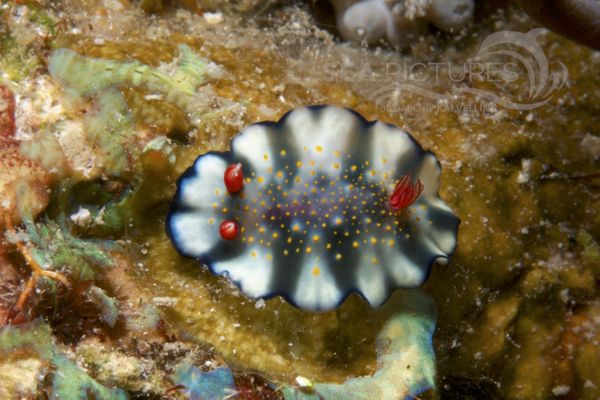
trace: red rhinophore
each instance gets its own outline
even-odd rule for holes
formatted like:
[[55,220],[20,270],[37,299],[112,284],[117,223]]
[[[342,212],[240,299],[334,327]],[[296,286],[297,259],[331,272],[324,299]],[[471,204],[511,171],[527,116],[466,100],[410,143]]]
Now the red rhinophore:
[[390,206],[395,210],[402,210],[407,208],[414,203],[422,192],[424,187],[419,178],[413,186],[412,182],[412,178],[410,173],[403,176],[396,186],[389,200]]
[[236,238],[238,234],[238,225],[235,221],[231,220],[224,220],[220,225],[219,229],[219,233],[222,238],[226,240],[232,240]]
[[240,163],[229,165],[225,171],[224,176],[224,182],[227,189],[229,193],[237,193],[243,189],[243,179],[242,164]]

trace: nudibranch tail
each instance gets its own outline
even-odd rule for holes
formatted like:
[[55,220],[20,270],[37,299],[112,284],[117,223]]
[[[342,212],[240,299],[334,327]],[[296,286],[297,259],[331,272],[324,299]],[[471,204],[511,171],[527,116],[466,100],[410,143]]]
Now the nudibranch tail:
[[[298,307],[310,310],[327,310],[336,307],[352,292],[357,292],[373,306],[381,306],[395,288],[420,286],[426,279],[435,260],[448,259],[454,251],[459,220],[438,196],[440,165],[433,154],[424,150],[409,134],[394,126],[378,122],[370,122],[351,110],[330,106],[311,106],[292,110],[276,123],[260,123],[249,126],[233,139],[230,152],[202,154],[181,178],[167,218],[167,229],[174,245],[183,255],[201,260],[216,274],[226,275],[250,297],[265,298],[280,295]],[[235,194],[243,188],[243,195]]]

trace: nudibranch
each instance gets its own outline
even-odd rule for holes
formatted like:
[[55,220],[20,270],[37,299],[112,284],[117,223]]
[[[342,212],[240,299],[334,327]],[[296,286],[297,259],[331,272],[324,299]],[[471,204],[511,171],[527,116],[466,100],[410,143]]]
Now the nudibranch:
[[433,264],[447,261],[454,251],[459,220],[438,196],[441,167],[434,154],[424,150],[411,135],[395,126],[376,121],[368,121],[352,110],[331,106],[309,106],[293,109],[276,122],[262,122],[248,126],[232,140],[230,152],[205,152],[181,177],[167,216],[166,228],[173,244],[181,254],[206,264],[213,273],[226,276],[251,298],[268,298],[279,294],[298,307],[316,312],[337,307],[352,291],[361,294],[374,308],[384,303],[394,289],[417,287],[425,281]]

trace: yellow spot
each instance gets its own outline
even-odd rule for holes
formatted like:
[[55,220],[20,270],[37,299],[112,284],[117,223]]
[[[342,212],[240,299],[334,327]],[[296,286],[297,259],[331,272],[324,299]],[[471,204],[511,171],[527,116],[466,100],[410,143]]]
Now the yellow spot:
[[247,183],[251,183],[251,178],[246,178],[245,181]]
[[320,240],[320,236],[318,235],[314,235],[313,237],[313,241],[314,241],[316,242]]
[[357,170],[358,168],[356,165],[352,165],[350,169],[352,170],[350,171],[354,171],[353,172]]
[[337,253],[335,257],[337,259],[335,260],[339,260],[342,259],[342,255],[339,253]]
[[286,248],[283,252],[283,253],[286,257],[289,253],[289,252]]
[[374,263],[374,265],[378,264],[378,259],[375,257],[373,257],[371,261],[373,265]]
[[301,161],[297,161],[296,164],[296,166],[300,168],[301,166],[302,168],[302,162]]
[[385,164],[387,163],[387,159],[384,157],[382,157],[382,161],[384,165]]
[[255,237],[251,236],[249,237],[248,238],[248,243],[253,243],[255,239],[253,238]]
[[218,204],[216,203],[212,203],[212,208],[214,209],[218,208]]
[[321,152],[323,150],[322,146],[318,145],[316,147],[315,145],[315,149],[317,152]]
[[299,225],[295,224],[296,225],[293,225],[292,229],[294,232],[298,232],[300,229]]
[[276,173],[276,177],[281,179],[281,177],[282,179],[284,175],[282,171],[281,170]]
[[251,254],[252,257],[256,257],[257,255],[256,251],[252,251]]
[[311,252],[312,254],[312,249],[309,245],[306,249],[306,253],[310,254]]
[[335,157],[339,157],[340,156],[340,152],[336,150],[336,151],[333,152],[333,153]]
[[285,156],[286,154],[286,150],[284,149],[283,148],[280,152],[281,157],[282,156]]
[[273,238],[275,239],[279,237],[279,234],[276,232],[275,231],[272,235]]
[[319,276],[321,272],[319,268],[319,267],[314,266],[316,267],[313,267],[312,271],[312,275],[315,276]]
[[356,241],[355,240],[352,244],[352,245],[354,248],[358,248],[359,247],[359,243]]
[[292,243],[292,238],[290,237],[287,238],[287,243]]
[[221,194],[221,190],[220,189],[216,189],[215,192],[216,195],[220,195]]
[[265,153],[263,156],[264,160],[268,160],[269,158],[268,154]]
[[223,208],[222,211],[222,213],[227,213],[228,212],[228,208]]
[[208,220],[209,224],[213,224],[214,223],[214,219],[212,218],[211,218]]
[[260,175],[257,179],[258,183],[262,183],[264,182],[264,178],[261,176]]
[[265,232],[265,228],[264,227],[260,227],[259,230],[260,233],[264,233]]
[[371,244],[376,244],[377,242],[377,238],[373,237],[372,239],[371,237]]
[[267,260],[270,260],[268,261],[272,260],[272,255],[270,254],[267,255]]
[[338,169],[340,168],[340,164],[338,163],[334,163],[333,166],[334,169]]

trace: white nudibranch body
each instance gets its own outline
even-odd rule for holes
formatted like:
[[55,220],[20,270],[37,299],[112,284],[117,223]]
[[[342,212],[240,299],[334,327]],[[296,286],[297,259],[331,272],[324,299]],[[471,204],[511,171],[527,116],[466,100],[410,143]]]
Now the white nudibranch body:
[[[448,259],[454,251],[459,220],[438,196],[440,165],[433,153],[424,150],[409,134],[394,126],[375,121],[369,122],[352,110],[331,106],[311,106],[292,110],[278,121],[250,125],[234,138],[229,152],[203,154],[181,177],[166,222],[167,230],[174,245],[183,255],[200,260],[216,274],[224,275],[234,282],[251,298],[265,298],[280,295],[300,308],[316,311],[336,308],[352,291],[360,294],[374,307],[383,304],[395,288],[419,286],[425,281],[433,264]],[[233,194],[226,189],[232,178],[226,172],[239,164],[243,167],[243,189]],[[223,222],[236,224],[236,232],[223,230]]]

